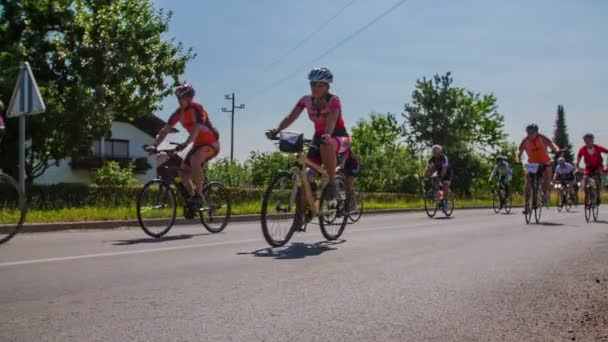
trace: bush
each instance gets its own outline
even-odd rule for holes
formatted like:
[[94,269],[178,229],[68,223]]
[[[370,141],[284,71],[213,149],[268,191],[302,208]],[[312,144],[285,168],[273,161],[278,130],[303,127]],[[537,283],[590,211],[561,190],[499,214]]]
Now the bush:
[[135,182],[135,179],[133,175],[133,172],[135,165],[133,161],[129,162],[129,163],[126,167],[122,168],[118,162],[114,161],[109,161],[104,163],[102,167],[97,170],[95,178],[95,182],[97,185],[110,186],[123,186],[131,184]]

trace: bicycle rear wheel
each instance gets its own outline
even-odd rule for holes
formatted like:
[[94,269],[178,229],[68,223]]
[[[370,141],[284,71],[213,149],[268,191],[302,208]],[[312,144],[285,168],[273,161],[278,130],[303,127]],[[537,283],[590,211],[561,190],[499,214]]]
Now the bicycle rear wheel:
[[176,196],[173,190],[169,184],[161,180],[152,180],[146,184],[138,195],[137,202],[137,217],[142,230],[148,235],[155,238],[159,238],[165,235],[171,229],[175,222],[176,216]]
[[[341,236],[348,222],[348,211],[347,206],[350,199],[348,197],[345,184],[343,179],[339,177],[336,177],[335,182],[338,197],[334,200],[328,200],[328,189],[327,185],[323,190],[319,204],[319,222],[322,235],[328,240],[336,240]],[[335,216],[331,221],[325,218],[326,216],[332,218]]]
[[16,181],[11,177],[0,172],[0,244],[7,242],[15,236],[23,226],[25,219],[27,208],[22,194]]
[[512,209],[512,195],[510,191],[508,191],[505,198],[504,209],[507,214],[511,214],[510,213]]
[[230,220],[231,214],[231,202],[229,194],[224,185],[218,182],[208,182],[203,189],[203,195],[204,203],[199,211],[199,215],[202,224],[210,233],[218,233],[224,230]]
[[262,232],[267,243],[274,247],[279,247],[285,245],[290,239],[303,218],[301,213],[302,211],[302,199],[297,190],[296,181],[296,174],[284,172],[274,177],[269,186],[263,198],[261,217]]

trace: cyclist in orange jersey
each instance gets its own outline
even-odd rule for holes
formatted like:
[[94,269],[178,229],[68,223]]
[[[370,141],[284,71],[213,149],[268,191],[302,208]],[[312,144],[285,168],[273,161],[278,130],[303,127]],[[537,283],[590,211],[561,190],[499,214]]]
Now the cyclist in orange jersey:
[[[555,153],[560,153],[561,151],[559,147],[550,139],[544,135],[539,133],[538,125],[534,124],[531,124],[526,127],[527,136],[522,141],[519,146],[519,152],[516,159],[516,163],[520,163],[522,154],[526,152],[528,159],[528,163],[534,163],[539,164],[539,170],[543,175],[543,202],[547,203],[549,196],[550,185],[552,177],[552,172],[551,157],[549,156],[548,149],[549,148]],[[526,174],[525,187],[525,198],[527,203],[529,199],[531,191],[531,186],[529,177]]]

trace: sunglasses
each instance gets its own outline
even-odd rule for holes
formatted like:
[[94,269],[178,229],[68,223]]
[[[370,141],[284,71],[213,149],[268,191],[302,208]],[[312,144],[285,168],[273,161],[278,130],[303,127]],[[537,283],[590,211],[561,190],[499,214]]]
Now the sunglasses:
[[323,86],[327,86],[327,84],[323,82],[310,82],[311,89],[312,88],[314,88]]

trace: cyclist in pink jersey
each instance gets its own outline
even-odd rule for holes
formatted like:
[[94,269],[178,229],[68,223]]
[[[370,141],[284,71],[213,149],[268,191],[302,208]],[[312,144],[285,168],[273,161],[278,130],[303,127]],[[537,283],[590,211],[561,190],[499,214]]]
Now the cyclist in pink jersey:
[[322,163],[331,181],[328,185],[332,198],[336,198],[335,174],[338,154],[344,154],[348,157],[345,164],[346,182],[347,190],[350,196],[354,196],[354,177],[358,174],[359,164],[350,151],[350,138],[346,129],[342,113],[340,99],[336,95],[329,93],[330,85],[333,80],[333,75],[328,68],[315,68],[310,72],[308,77],[311,88],[311,95],[305,95],[298,102],[289,115],[284,118],[276,129],[269,130],[266,135],[269,139],[273,139],[281,131],[289,127],[302,113],[306,108],[310,120],[314,123],[315,131],[313,138],[313,143],[319,149],[310,149],[308,156],[311,160]]

